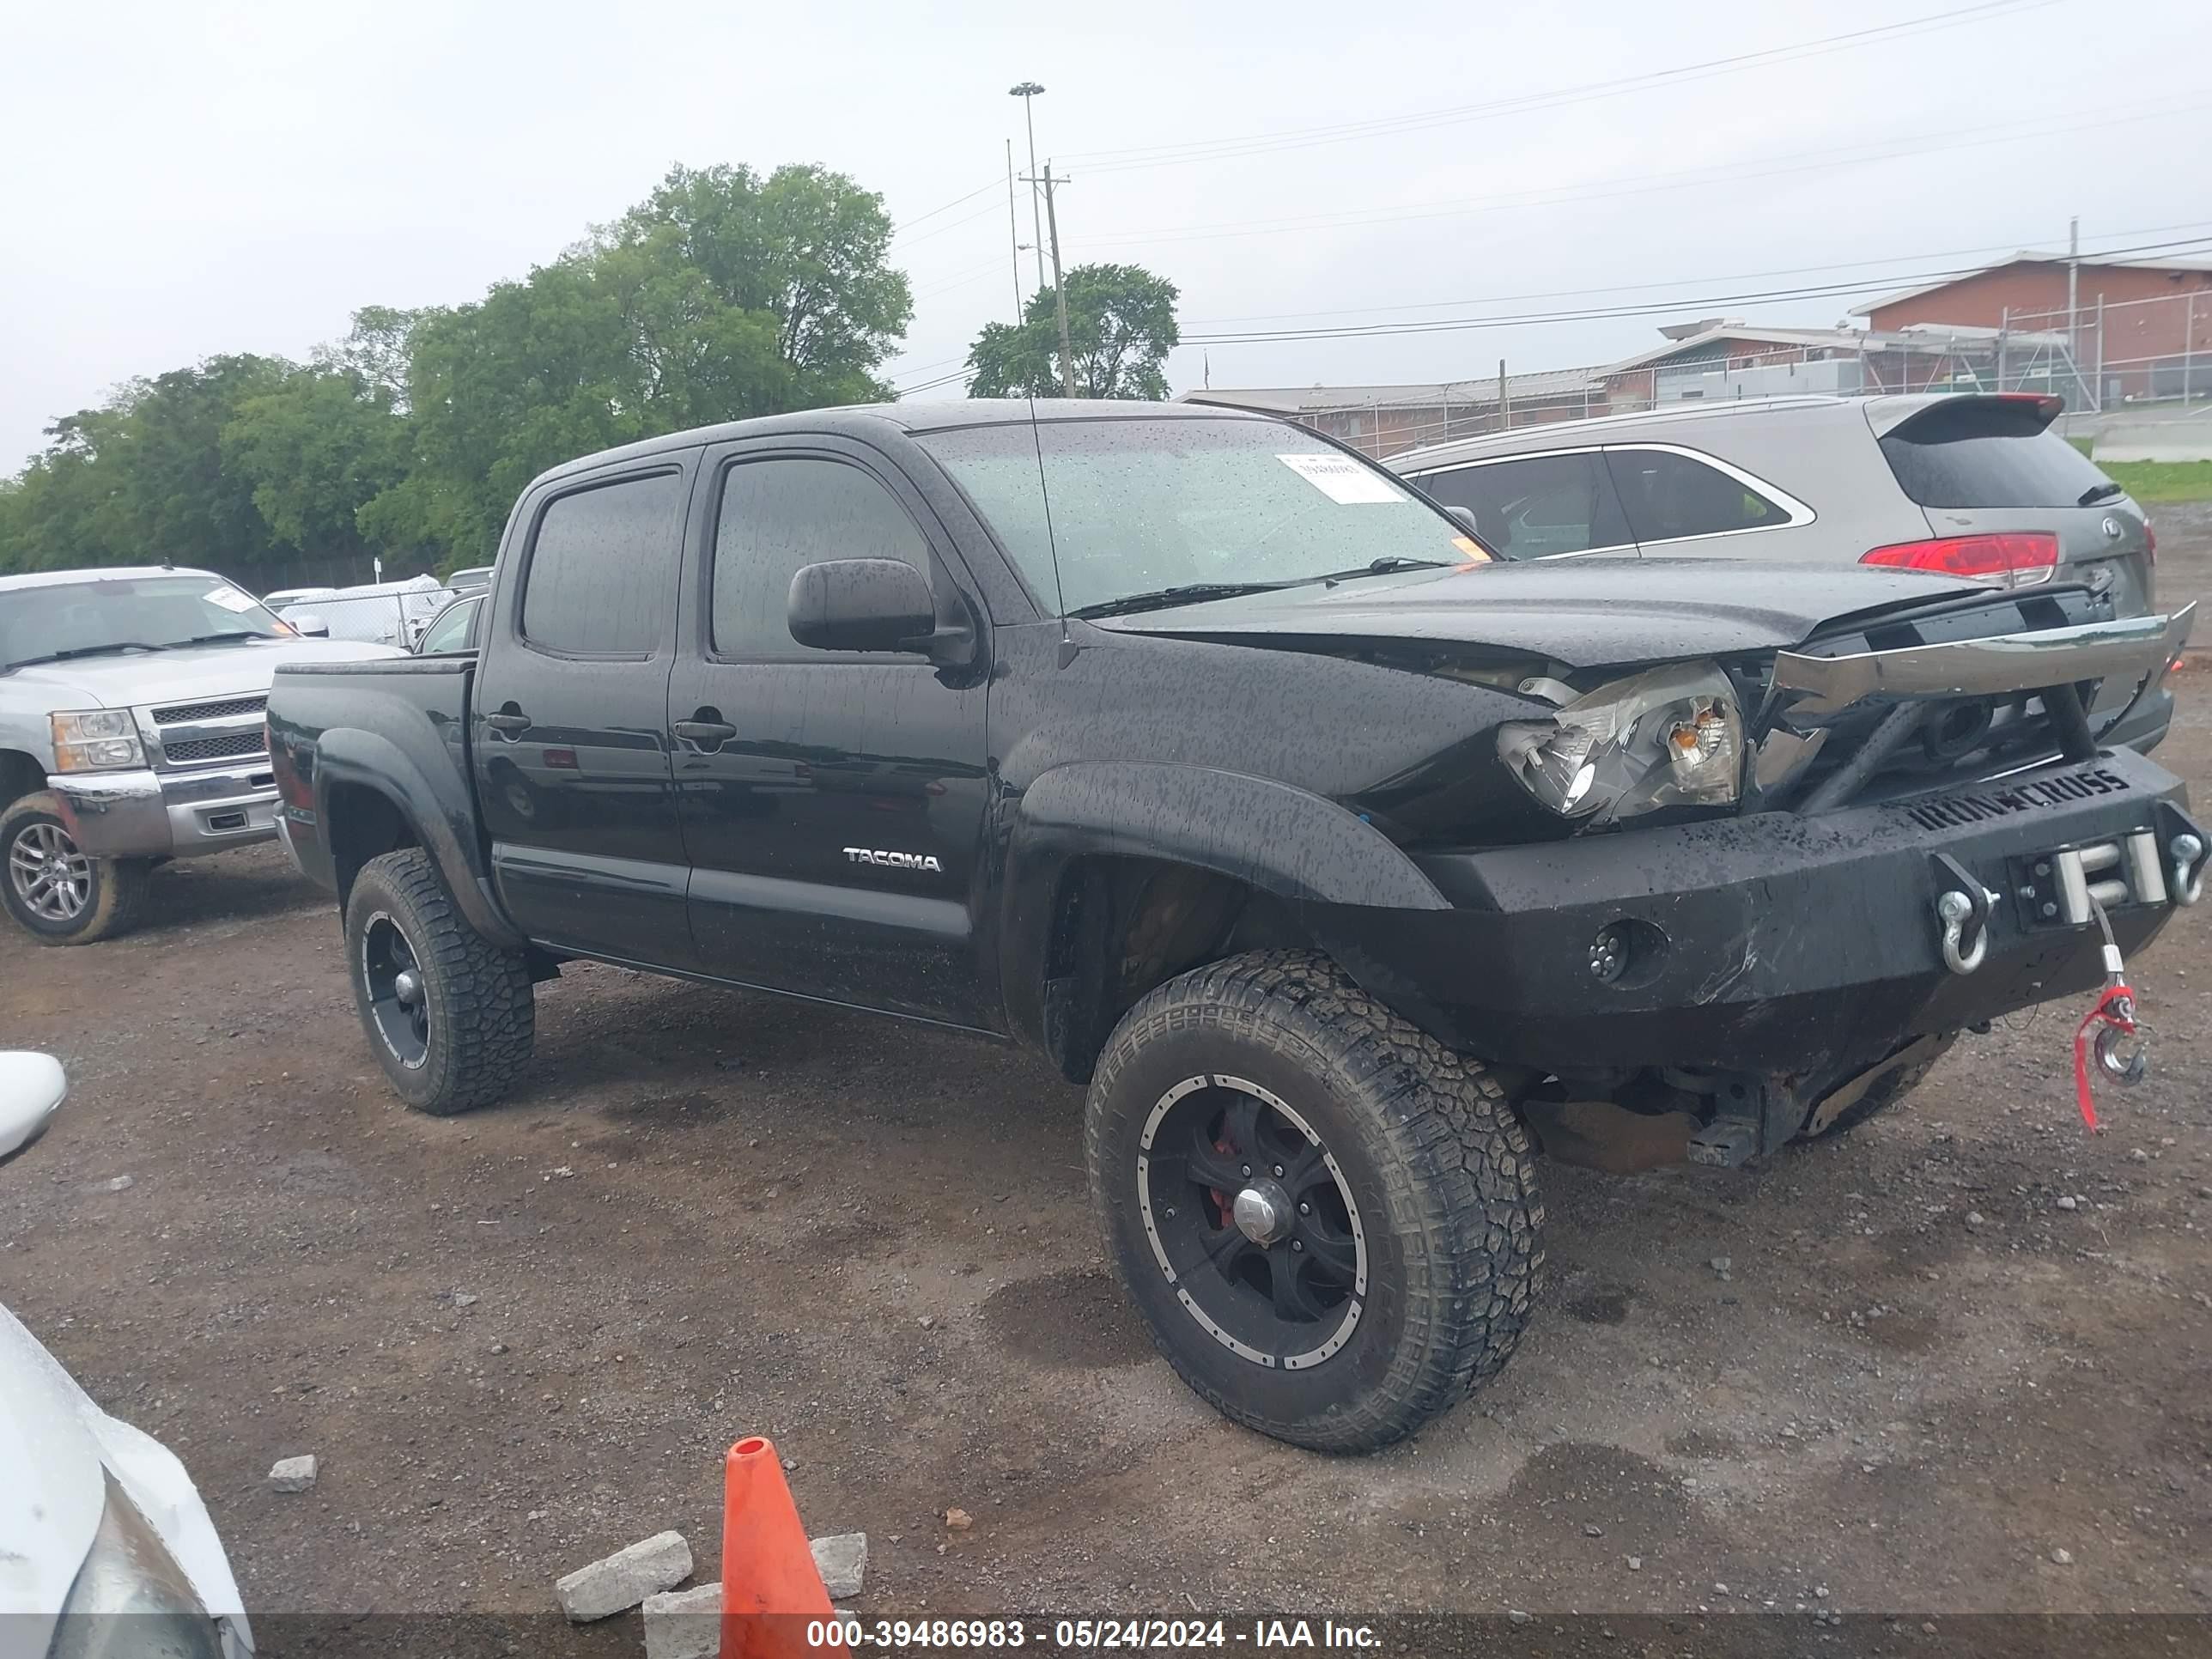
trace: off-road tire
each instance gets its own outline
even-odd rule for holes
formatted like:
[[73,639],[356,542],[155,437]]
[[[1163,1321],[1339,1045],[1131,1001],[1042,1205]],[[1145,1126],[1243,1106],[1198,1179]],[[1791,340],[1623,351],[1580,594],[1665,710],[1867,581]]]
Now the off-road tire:
[[[1321,954],[1273,950],[1241,955],[1191,971],[1149,993],[1119,1022],[1097,1066],[1087,1098],[1085,1148],[1090,1184],[1114,1261],[1162,1353],[1192,1388],[1232,1420],[1276,1438],[1327,1453],[1365,1453],[1395,1442],[1463,1399],[1506,1364],[1540,1287],[1542,1214],[1530,1140],[1486,1067],[1450,1051],[1369,996]],[[1181,1080],[1213,1073],[1251,1079],[1297,1108],[1328,1147],[1364,1220],[1366,1291],[1358,1320],[1343,1349],[1296,1371],[1262,1364],[1229,1350],[1188,1312],[1155,1254],[1139,1192],[1137,1159],[1147,1116]]]
[[64,921],[40,916],[22,902],[5,868],[8,852],[22,830],[33,823],[49,823],[66,836],[69,830],[55,795],[46,791],[20,798],[0,811],[0,896],[13,920],[36,940],[53,946],[91,944],[125,933],[139,924],[150,884],[151,860],[89,858],[89,892],[85,908],[75,917]]
[[1809,1138],[1815,1139],[1827,1139],[1846,1133],[1899,1103],[1912,1092],[1949,1051],[1949,1042],[1931,1055],[1877,1079],[1862,1097],[1841,1112],[1829,1125]]
[[[534,1036],[534,987],[524,956],[488,942],[463,916],[431,857],[418,848],[380,855],[362,866],[349,893],[344,916],[349,978],[369,1047],[400,1097],[413,1109],[441,1117],[490,1104],[504,1095],[529,1060]],[[419,1066],[406,1066],[385,1040],[372,1011],[362,943],[373,920],[387,918],[405,938],[421,969],[429,1018],[428,1051]]]

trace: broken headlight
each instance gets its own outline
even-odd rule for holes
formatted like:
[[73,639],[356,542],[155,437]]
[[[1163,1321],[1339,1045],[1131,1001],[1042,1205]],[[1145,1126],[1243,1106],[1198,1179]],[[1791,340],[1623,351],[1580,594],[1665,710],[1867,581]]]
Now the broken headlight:
[[1739,799],[1744,745],[1741,714],[1728,677],[1711,664],[1686,664],[1656,668],[1576,697],[1546,719],[1510,722],[1499,728],[1499,757],[1537,799],[1565,817],[1607,823],[1671,805],[1730,805]]

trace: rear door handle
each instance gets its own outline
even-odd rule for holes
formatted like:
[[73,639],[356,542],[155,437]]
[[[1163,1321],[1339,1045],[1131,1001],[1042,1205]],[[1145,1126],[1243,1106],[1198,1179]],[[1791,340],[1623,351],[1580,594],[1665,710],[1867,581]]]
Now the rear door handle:
[[673,722],[672,731],[678,738],[702,745],[717,744],[733,739],[738,729],[732,725],[718,720],[694,719]]
[[486,725],[501,734],[510,736],[528,729],[532,724],[530,717],[520,712],[501,712],[487,714],[484,718]]

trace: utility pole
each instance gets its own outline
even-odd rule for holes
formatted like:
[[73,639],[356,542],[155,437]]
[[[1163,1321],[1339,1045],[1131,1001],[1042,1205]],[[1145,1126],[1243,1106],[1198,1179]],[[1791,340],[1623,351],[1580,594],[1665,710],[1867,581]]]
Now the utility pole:
[[2069,364],[2076,380],[2077,389],[2081,387],[2078,292],[2079,216],[2069,219],[2069,245],[2067,292]]
[[1036,252],[1037,284],[1041,289],[1044,284],[1044,257],[1042,227],[1038,222],[1036,175],[1037,172],[1033,123],[1033,98],[1047,90],[1042,85],[1033,81],[1024,81],[1010,88],[1009,94],[1023,99],[1028,137],[1030,173],[1029,181],[1032,185],[1033,246]]
[[1052,265],[1060,355],[1060,375],[1064,396],[1073,399],[1076,394],[1067,307],[1057,228],[1054,192],[1056,185],[1069,181],[1065,178],[1054,179],[1048,160],[1042,179],[1051,249]]
[[1506,359],[1501,359],[1498,365],[1498,397],[1499,413],[1499,430],[1510,429],[1510,408]]
[[1021,291],[1018,254],[1020,250],[1016,209],[1014,164],[1010,138],[1006,141],[1007,184],[1010,227],[1010,241],[1014,296],[1016,302],[1013,321],[1016,327],[1020,326],[1024,319],[1024,297]]

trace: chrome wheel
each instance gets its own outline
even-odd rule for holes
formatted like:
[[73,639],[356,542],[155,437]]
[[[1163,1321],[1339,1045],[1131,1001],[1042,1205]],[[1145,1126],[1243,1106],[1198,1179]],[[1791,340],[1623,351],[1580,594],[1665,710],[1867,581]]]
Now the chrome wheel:
[[65,830],[52,823],[32,822],[20,830],[9,846],[7,858],[9,881],[18,902],[29,912],[44,921],[73,923],[91,904],[93,876],[91,860],[81,852]]
[[371,1019],[377,1034],[401,1065],[410,1069],[421,1067],[428,1058],[431,1035],[427,989],[423,974],[412,945],[391,916],[380,912],[372,916],[362,933],[360,969],[368,994]]
[[1155,1261],[1186,1312],[1221,1346],[1255,1364],[1293,1371],[1321,1364],[1342,1349],[1359,1322],[1367,1291],[1368,1255],[1359,1211],[1337,1161],[1307,1121],[1285,1102],[1256,1083],[1225,1074],[1188,1077],[1164,1093],[1152,1108],[1140,1136],[1136,1176],[1139,1211]]

